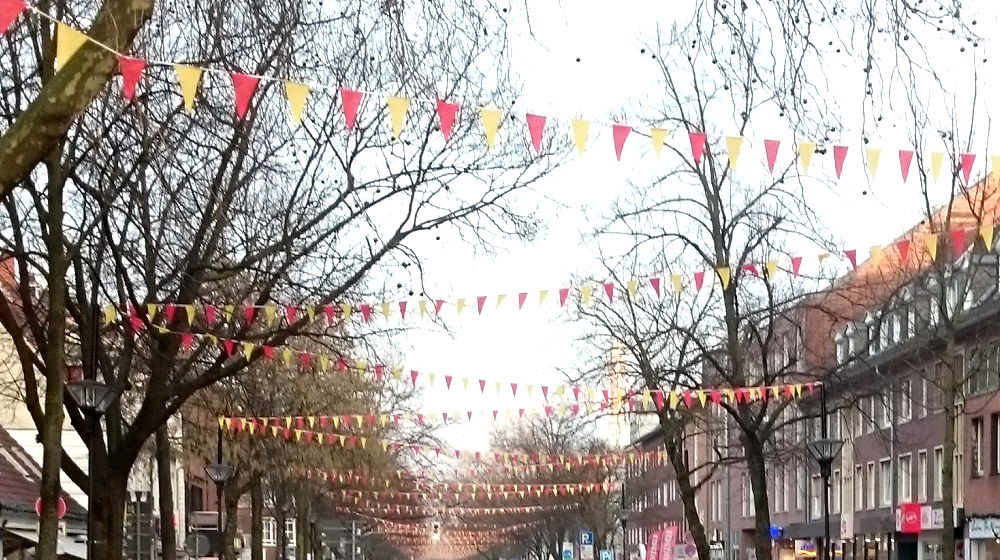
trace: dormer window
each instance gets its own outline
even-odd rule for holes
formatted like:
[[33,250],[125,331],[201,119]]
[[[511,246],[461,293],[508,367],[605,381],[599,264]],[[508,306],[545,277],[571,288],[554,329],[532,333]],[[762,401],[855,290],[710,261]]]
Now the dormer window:
[[884,312],[879,322],[880,337],[880,349],[885,350],[895,342],[895,312]]
[[881,342],[879,321],[874,314],[868,313],[865,319],[865,323],[867,334],[867,338],[869,342],[869,350],[871,354],[877,353],[882,349]]
[[838,364],[842,364],[846,362],[848,354],[848,340],[844,333],[838,333],[835,338],[835,343],[837,359]]

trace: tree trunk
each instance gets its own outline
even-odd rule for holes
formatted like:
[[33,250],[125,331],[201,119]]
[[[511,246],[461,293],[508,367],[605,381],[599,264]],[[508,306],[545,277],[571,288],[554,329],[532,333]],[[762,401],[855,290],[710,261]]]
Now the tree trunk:
[[769,559],[771,554],[770,522],[766,480],[765,460],[762,442],[755,436],[742,432],[740,438],[744,448],[747,467],[753,493],[755,520],[754,526],[755,532],[755,549],[758,560]]
[[261,478],[256,478],[252,483],[250,488],[251,500],[251,560],[264,560],[263,547],[263,520],[264,498],[262,482]]
[[295,556],[296,560],[307,560],[308,556],[310,541],[309,537],[310,529],[310,504],[305,487],[301,485],[296,494],[295,504],[296,518],[296,539]]
[[957,389],[956,384],[960,383],[959,374],[956,369],[955,356],[956,351],[954,342],[949,340],[947,347],[947,366],[945,370],[946,378],[939,380],[942,392],[944,424],[944,432],[941,482],[942,486],[942,504],[944,523],[944,527],[942,531],[942,560],[954,560],[955,555],[954,516],[954,459],[956,448],[955,433],[957,413],[956,408]]
[[[47,202],[48,206],[46,246],[49,262],[47,285],[46,338],[44,351],[46,368],[45,410],[41,434],[43,450],[43,459],[40,492],[42,506],[39,524],[39,537],[36,558],[43,560],[55,560],[57,551],[58,526],[57,511],[61,490],[62,431],[64,420],[64,393],[66,377],[66,276],[68,261],[65,251],[63,235],[63,193],[64,183],[61,163],[62,151],[56,148],[49,156],[47,162]],[[92,422],[87,422],[93,430],[100,429]]]
[[176,528],[174,522],[175,515],[172,470],[172,457],[168,427],[165,423],[156,431],[156,455],[160,512],[160,531],[163,560],[177,560],[177,547]]
[[224,550],[224,560],[236,560],[235,542],[235,538],[238,526],[238,505],[242,492],[238,489],[236,484],[230,484],[224,495],[224,508],[225,515],[223,532],[225,545]]
[[91,513],[95,532],[93,546],[94,560],[121,560],[123,556],[123,534],[125,507],[127,495],[128,470],[109,469],[104,461],[95,465],[94,494],[91,498]]
[[665,448],[672,467],[675,473],[689,531],[696,547],[699,560],[710,560],[711,551],[705,528],[698,511],[696,501],[696,491],[691,482],[691,477],[683,452],[683,444],[676,436],[679,428],[667,424],[666,420],[661,417],[661,430],[664,434]]

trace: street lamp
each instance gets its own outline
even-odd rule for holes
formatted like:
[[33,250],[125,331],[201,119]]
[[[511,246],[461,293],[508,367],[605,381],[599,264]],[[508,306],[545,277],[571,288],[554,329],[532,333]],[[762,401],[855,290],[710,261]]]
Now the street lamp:
[[[222,436],[222,428],[220,424],[217,433],[217,455],[215,463],[209,464],[204,467],[206,473],[211,480],[216,484],[217,494],[217,527],[220,537],[220,543],[225,547],[224,539],[221,538],[224,533],[223,522],[223,498],[224,486],[234,473],[234,468],[230,465],[223,463]],[[220,557],[222,557],[224,550],[220,552]]]
[[[630,518],[638,512],[621,507],[616,513],[616,515],[620,522],[622,527],[622,555],[621,560],[626,560],[627,556],[627,525]],[[624,495],[623,497],[623,505],[624,503]]]
[[820,473],[823,483],[822,499],[824,530],[824,541],[821,560],[831,560],[832,554],[830,531],[830,510],[829,497],[831,472],[832,464],[842,449],[844,442],[841,440],[830,438],[828,434],[828,424],[825,386],[820,384],[821,410],[821,437],[806,444],[807,450],[820,467]]
[[87,560],[93,558],[93,544],[95,539],[92,514],[94,498],[94,451],[97,445],[97,438],[100,434],[100,419],[111,405],[120,395],[120,389],[113,388],[95,379],[84,379],[67,383],[66,388],[71,398],[88,420],[90,425],[88,436],[88,497],[87,520]]

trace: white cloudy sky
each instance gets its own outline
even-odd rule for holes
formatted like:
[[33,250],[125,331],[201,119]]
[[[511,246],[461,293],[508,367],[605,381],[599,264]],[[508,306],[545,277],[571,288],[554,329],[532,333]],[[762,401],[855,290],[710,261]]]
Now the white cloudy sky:
[[[473,308],[451,323],[452,335],[437,331],[409,333],[401,350],[409,367],[451,375],[539,384],[560,379],[562,371],[581,365],[580,328],[565,325],[555,305],[555,290],[576,274],[597,273],[593,241],[586,238],[613,200],[628,191],[628,181],[659,164],[640,137],[631,137],[622,162],[615,161],[609,129],[591,128],[591,148],[537,187],[548,199],[539,208],[546,230],[533,242],[509,241],[492,255],[454,238],[427,248],[423,255],[428,285],[456,295],[509,295],[504,310],[477,317]],[[656,102],[659,72],[640,48],[654,37],[658,25],[667,28],[680,13],[665,9],[662,2],[623,0],[614,3],[589,1],[531,3],[531,32],[525,24],[523,3],[513,6],[515,67],[524,82],[524,102],[518,105],[539,114],[568,118],[578,115],[606,123],[611,115]],[[846,248],[855,248],[864,256],[872,244],[885,244],[921,217],[922,201],[915,182],[901,183],[895,150],[908,147],[905,115],[888,115],[871,136],[873,146],[885,147],[876,184],[869,184],[861,157],[860,70],[849,57],[831,55],[825,63],[833,85],[830,96],[844,99],[841,118],[846,128],[836,140],[851,146],[842,181],[831,187],[819,187],[807,195],[825,225]],[[996,61],[981,62],[990,45],[989,40],[961,54],[953,39],[937,34],[927,44],[936,54],[936,68],[945,83],[961,84],[971,80],[973,66],[977,67],[980,86],[995,85]],[[745,173],[763,172],[762,138],[781,138],[784,150],[778,161],[793,157],[783,123],[758,124],[748,133],[741,167]],[[484,399],[453,392],[430,391],[423,397],[428,409],[490,409],[528,400]],[[977,112],[978,159],[973,176],[984,174],[988,164],[988,140],[988,105],[981,102]],[[490,425],[478,424],[446,433],[449,442],[459,447],[485,446]],[[514,311],[517,292],[551,288],[548,310]],[[995,7],[976,21],[983,32],[997,27]],[[952,104],[961,111],[969,108],[968,88],[959,88]],[[832,158],[816,155],[813,168],[832,173]],[[718,138],[735,132],[724,129],[707,131]],[[932,197],[943,203],[945,181]],[[669,141],[687,145],[686,136],[676,136]],[[568,122],[550,122],[550,126],[569,128]]]

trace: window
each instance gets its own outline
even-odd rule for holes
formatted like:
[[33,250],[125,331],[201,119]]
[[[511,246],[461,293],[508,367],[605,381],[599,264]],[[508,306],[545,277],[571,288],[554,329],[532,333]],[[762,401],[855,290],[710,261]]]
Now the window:
[[889,507],[892,503],[892,467],[890,458],[880,460],[880,469],[879,471],[881,491],[881,498],[880,503],[882,507]]
[[202,489],[196,485],[190,485],[188,489],[188,501],[191,511],[204,511],[204,494]]
[[858,401],[858,405],[856,417],[855,434],[857,436],[863,435],[865,432],[865,415],[863,406],[864,398]]
[[934,454],[933,489],[933,496],[935,501],[942,500],[943,490],[943,448],[939,446],[934,449]]
[[971,424],[972,430],[972,447],[971,451],[972,457],[972,470],[973,476],[980,477],[984,475],[983,449],[984,441],[984,421],[983,417],[972,418]]
[[898,462],[898,474],[899,494],[901,502],[912,502],[912,458],[911,454],[899,455]]
[[831,512],[835,514],[840,513],[841,509],[842,495],[842,479],[840,470],[834,470],[831,482],[832,487],[831,506]]
[[924,504],[927,500],[928,474],[927,453],[924,449],[918,452],[917,479],[917,501]]
[[910,420],[912,416],[912,381],[908,379],[903,381],[900,383],[899,406],[899,413],[898,415],[900,423],[906,422]]
[[742,511],[743,517],[749,517],[753,514],[752,491],[748,474],[744,472],[742,479]]
[[874,433],[876,430],[878,419],[876,412],[877,404],[880,399],[876,396],[871,396],[868,400],[868,410],[867,410],[869,421],[867,424],[869,433]]
[[846,362],[848,349],[846,337],[842,334],[838,334],[835,338],[835,343],[838,363],[842,363]]
[[817,520],[821,515],[822,506],[821,501],[822,483],[821,478],[817,475],[813,475],[811,478],[810,491],[811,497],[810,504],[810,517]]
[[787,467],[783,466],[780,469],[782,485],[784,488],[782,506],[782,511],[786,512],[790,510],[792,493],[788,487],[788,471]]
[[285,523],[285,529],[286,541],[288,546],[295,546],[296,542],[296,522],[295,518],[286,518]]
[[779,512],[785,511],[783,509],[785,488],[784,487],[785,482],[784,469],[779,465],[777,465],[774,470],[774,511]]
[[889,428],[892,423],[893,401],[894,396],[891,388],[887,388],[881,400],[881,428]]
[[875,509],[876,505],[876,475],[874,462],[868,462],[866,466],[867,468],[867,481],[866,495],[867,501],[866,505],[868,509]]
[[864,491],[863,469],[861,465],[855,465],[854,480],[854,501],[853,506],[855,511],[860,511],[864,509],[865,498]]
[[996,414],[992,414],[991,417],[992,435],[991,439],[993,443],[991,458],[992,456],[992,472],[995,474],[1000,474],[1000,415]]
[[927,396],[928,380],[924,378],[918,379],[917,396],[917,408],[916,412],[919,419],[927,415]]
[[265,517],[262,521],[262,542],[263,546],[276,546],[277,542],[277,526],[276,519],[269,517]]
[[804,466],[798,465],[796,468],[796,510],[800,511],[804,509],[805,495],[807,489],[806,486],[806,475]]

